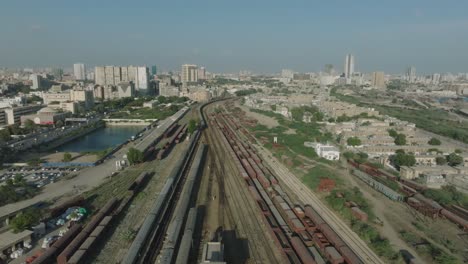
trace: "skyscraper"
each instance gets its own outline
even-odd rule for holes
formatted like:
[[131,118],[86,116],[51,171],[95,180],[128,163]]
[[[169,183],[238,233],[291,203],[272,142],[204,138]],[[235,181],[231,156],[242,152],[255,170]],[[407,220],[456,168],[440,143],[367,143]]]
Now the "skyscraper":
[[157,73],[157,66],[155,65],[154,64],[151,68],[151,73],[152,75],[156,75]]
[[197,82],[198,80],[198,70],[197,65],[185,64],[182,66],[181,80],[183,84],[184,83]]
[[86,72],[85,65],[81,63],[78,63],[73,65],[74,71],[75,80],[86,80]]
[[375,88],[384,89],[385,87],[385,79],[384,72],[374,72],[372,73],[371,86]]
[[206,71],[205,67],[201,67],[199,68],[198,69],[198,79],[202,80],[206,80]]
[[407,76],[407,81],[411,83],[416,81],[416,68],[413,66],[412,66],[407,69],[406,78]]
[[345,78],[351,78],[351,77],[354,72],[354,57],[352,54],[348,54],[347,56],[346,54],[344,69]]
[[32,82],[32,84],[31,89],[37,90],[35,89],[40,89],[43,87],[41,86],[42,80],[42,76],[37,74],[32,74],[31,76],[30,74],[30,79]]

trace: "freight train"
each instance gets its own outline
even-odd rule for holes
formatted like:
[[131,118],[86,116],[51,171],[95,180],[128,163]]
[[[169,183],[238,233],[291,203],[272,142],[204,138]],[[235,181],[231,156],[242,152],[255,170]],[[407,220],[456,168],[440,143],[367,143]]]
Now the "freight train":
[[291,263],[325,263],[323,256],[331,263],[363,263],[360,259],[343,241],[339,236],[319,215],[311,206],[306,205],[304,210],[299,206],[291,207],[287,197],[278,184],[277,180],[263,163],[252,146],[241,139],[235,131],[240,128],[229,115],[217,114],[212,114],[210,122],[221,131],[224,144],[228,147],[230,154],[239,170],[239,176],[244,178],[247,186],[252,196],[257,202],[264,217],[265,222],[270,228],[274,238],[284,254]]
[[407,204],[422,214],[431,218],[444,217],[464,230],[468,230],[468,214],[462,214],[467,209],[457,206],[454,207],[458,209],[445,208],[435,201],[426,197],[421,193],[428,189],[427,187],[413,181],[400,178],[368,164],[360,164],[352,160],[347,161],[354,167],[362,171],[375,178],[385,178],[399,183],[401,192],[405,194]]

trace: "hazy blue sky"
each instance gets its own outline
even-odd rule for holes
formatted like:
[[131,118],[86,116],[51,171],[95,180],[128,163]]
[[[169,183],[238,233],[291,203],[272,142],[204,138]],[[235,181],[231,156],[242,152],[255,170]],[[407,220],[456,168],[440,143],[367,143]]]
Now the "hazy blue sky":
[[193,63],[206,66],[210,72],[232,72],[245,69],[261,72],[277,72],[284,68],[289,68],[299,71],[318,71],[327,63],[332,63],[338,71],[342,71],[345,54],[352,52],[356,58],[356,70],[365,71],[381,70],[394,73],[403,72],[408,65],[416,66],[418,73],[445,72],[468,72],[468,0],[396,0],[382,1],[368,0],[316,1],[196,0],[179,1],[175,0],[158,1],[82,0],[73,1],[65,0],[2,0],[0,4],[0,66],[59,66],[70,67],[75,62],[83,62],[89,65],[124,64],[155,64],[164,69],[178,69],[181,63]]

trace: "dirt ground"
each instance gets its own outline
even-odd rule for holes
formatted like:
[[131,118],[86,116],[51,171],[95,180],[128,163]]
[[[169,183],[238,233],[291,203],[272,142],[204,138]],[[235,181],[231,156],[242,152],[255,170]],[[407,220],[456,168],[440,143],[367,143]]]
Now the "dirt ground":
[[[73,156],[71,162],[94,162],[98,160],[98,159],[97,155],[92,155],[88,154],[84,155],[80,153],[71,152],[69,153]],[[45,161],[50,162],[62,162],[65,152],[56,152],[42,157]]]
[[[245,111],[247,116],[254,119],[258,120],[259,124],[261,124],[267,126],[268,128],[272,128],[276,127],[280,125],[277,120],[273,118],[259,113],[253,112],[251,112],[249,108],[243,105],[242,105],[237,101],[236,100],[235,105],[235,106],[239,107],[244,111]],[[283,133],[287,134],[296,134],[295,130],[289,128],[288,130]]]

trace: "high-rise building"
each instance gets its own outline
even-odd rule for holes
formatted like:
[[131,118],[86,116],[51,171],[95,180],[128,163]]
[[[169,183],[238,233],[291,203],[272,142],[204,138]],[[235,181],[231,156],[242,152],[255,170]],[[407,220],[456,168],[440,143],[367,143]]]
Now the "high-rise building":
[[182,66],[182,74],[181,79],[182,83],[188,83],[197,82],[198,80],[198,70],[197,65],[185,64],[183,65]]
[[202,80],[206,80],[206,71],[205,67],[201,67],[199,68],[198,69],[198,79]]
[[411,83],[416,81],[416,68],[413,66],[412,66],[407,69],[406,78],[407,76],[407,81]]
[[52,74],[56,80],[61,81],[63,76],[64,71],[62,70],[64,69],[59,68],[56,68],[52,69]]
[[78,63],[73,65],[74,71],[75,80],[86,80],[86,72],[85,65],[81,63]]
[[133,82],[136,91],[143,90],[147,90],[149,87],[149,71],[148,67],[144,66],[99,66],[95,68],[95,83],[101,85],[110,85],[115,86],[122,82]]
[[157,67],[158,66],[154,65],[151,67],[151,73],[153,76],[157,74]]
[[432,73],[431,82],[433,84],[439,84],[441,76],[439,73],[434,73],[433,75]]
[[96,68],[95,66],[95,83],[99,85],[104,85],[106,84],[105,71],[105,67],[101,66],[97,66]]
[[42,80],[42,76],[37,74],[32,74],[31,76],[30,74],[30,79],[32,82],[32,84],[31,89],[38,90],[36,89],[41,89]]
[[354,72],[354,57],[352,54],[348,54],[347,56],[346,54],[344,69],[345,78],[351,78],[351,77]]
[[134,81],[136,90],[143,90],[147,92],[148,92],[149,86],[149,71],[148,67],[144,66],[142,67],[136,67],[136,73],[135,80],[131,79],[130,81]]
[[385,79],[384,72],[373,72],[372,74],[371,85],[372,87],[380,89],[384,89],[385,87]]

